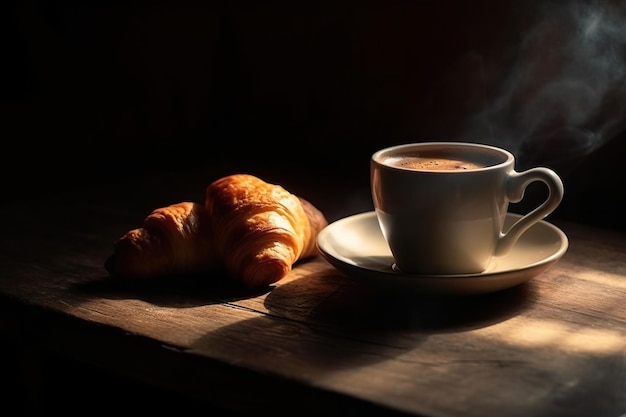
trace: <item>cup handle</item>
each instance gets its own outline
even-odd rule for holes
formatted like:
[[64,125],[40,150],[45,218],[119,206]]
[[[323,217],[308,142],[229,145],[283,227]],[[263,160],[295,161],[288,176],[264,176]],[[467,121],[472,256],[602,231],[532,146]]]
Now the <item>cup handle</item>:
[[548,188],[549,194],[545,201],[539,206],[522,217],[517,221],[506,231],[501,232],[495,254],[497,256],[504,255],[510,250],[525,231],[555,210],[562,200],[564,192],[564,187],[561,179],[552,169],[541,167],[535,167],[522,172],[513,171],[509,173],[509,178],[507,184],[507,195],[510,201],[514,203],[521,201],[528,185],[537,181],[543,182]]

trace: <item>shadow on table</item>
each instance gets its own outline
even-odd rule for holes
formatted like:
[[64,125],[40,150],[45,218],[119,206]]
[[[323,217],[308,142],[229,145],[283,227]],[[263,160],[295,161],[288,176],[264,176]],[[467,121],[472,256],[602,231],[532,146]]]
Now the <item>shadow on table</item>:
[[[333,277],[324,274],[317,276],[308,276],[278,285],[264,297],[268,314],[227,325],[205,335],[193,342],[193,347],[199,350],[221,351],[227,357],[237,350],[255,349],[254,359],[266,364],[275,361],[278,368],[294,361],[307,361],[301,367],[318,379],[338,370],[365,366],[409,354],[419,348],[420,355],[425,362],[437,361],[441,342],[428,340],[440,333],[454,333],[484,327],[507,320],[525,310],[532,303],[534,291],[532,284],[528,283],[498,293],[469,297],[424,297],[401,294],[381,294],[338,276]],[[477,344],[486,343],[478,337]],[[254,346],[248,345],[252,339]],[[423,366],[416,362],[414,366]]]
[[159,279],[133,280],[114,278],[108,276],[98,280],[77,284],[73,287],[85,295],[101,297],[111,299],[139,299],[149,303],[163,307],[177,308],[187,308],[233,301],[257,297],[271,291],[273,287],[266,287],[254,289],[245,288],[229,279],[224,273],[217,272],[212,274],[194,275],[180,275]]
[[[315,291],[322,292],[325,296],[319,297],[317,304],[310,309],[308,320],[319,325],[326,325],[346,330],[379,331],[407,331],[432,333],[464,331],[488,326],[508,319],[527,309],[534,301],[537,296],[532,281],[499,292],[468,296],[438,296],[404,292],[384,291],[374,287],[365,286],[339,274],[324,274],[323,276],[302,278],[276,287],[266,297],[265,304],[271,314],[297,319],[294,313],[301,306],[302,300],[310,299]],[[331,287],[333,292],[319,290],[325,287]]]

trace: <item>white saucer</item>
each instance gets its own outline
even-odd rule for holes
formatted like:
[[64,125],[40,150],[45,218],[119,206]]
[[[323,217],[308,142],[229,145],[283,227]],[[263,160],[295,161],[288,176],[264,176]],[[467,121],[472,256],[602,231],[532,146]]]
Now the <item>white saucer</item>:
[[[381,285],[389,288],[427,293],[450,295],[468,295],[492,292],[508,288],[526,282],[552,265],[564,255],[568,247],[568,237],[557,227],[545,221],[541,221],[525,232],[508,254],[494,259],[491,266],[483,273],[460,275],[413,275],[400,273],[393,269],[393,258],[380,230],[374,211],[358,214],[335,221],[320,232],[317,239],[317,246],[323,257],[338,270],[367,284]],[[520,216],[516,214],[507,214],[506,224],[509,225]]]

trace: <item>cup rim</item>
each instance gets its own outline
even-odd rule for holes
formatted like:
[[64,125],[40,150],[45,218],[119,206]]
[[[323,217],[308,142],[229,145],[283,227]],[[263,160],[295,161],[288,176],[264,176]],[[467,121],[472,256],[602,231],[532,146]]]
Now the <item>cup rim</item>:
[[[473,172],[497,169],[503,166],[513,163],[515,159],[513,154],[506,149],[491,145],[476,142],[432,141],[427,142],[414,142],[395,145],[380,149],[373,153],[371,157],[371,161],[385,168],[403,171],[407,171],[431,173],[462,173]],[[469,149],[482,149],[502,156],[503,160],[501,162],[489,165],[484,167],[467,170],[435,170],[407,168],[386,164],[383,160],[388,154],[392,154],[399,151],[404,151],[415,148],[415,149],[434,148],[444,147],[458,149],[464,148]]]

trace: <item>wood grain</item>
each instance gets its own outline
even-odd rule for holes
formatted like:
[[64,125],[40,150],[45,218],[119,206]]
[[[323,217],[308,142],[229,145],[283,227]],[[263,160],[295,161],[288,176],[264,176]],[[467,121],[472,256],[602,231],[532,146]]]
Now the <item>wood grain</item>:
[[[626,409],[626,235],[576,224],[558,223],[571,240],[568,252],[556,265],[527,283],[498,293],[467,297],[440,297],[379,291],[341,274],[319,256],[297,264],[289,276],[268,288],[248,293],[224,283],[224,276],[181,277],[142,283],[113,281],[102,267],[115,238],[140,221],[148,209],[193,195],[182,190],[168,194],[177,181],[152,184],[163,192],[128,199],[135,184],[75,199],[2,206],[1,214],[12,219],[2,232],[0,266],[0,327],[8,339],[25,344],[36,342],[42,348],[242,413],[294,414],[288,398],[299,403],[298,415],[350,415],[374,410],[376,415],[457,416],[618,416]],[[344,209],[367,208],[366,199]],[[337,197],[325,194],[323,207]],[[193,181],[185,183],[188,190],[197,189]]]

